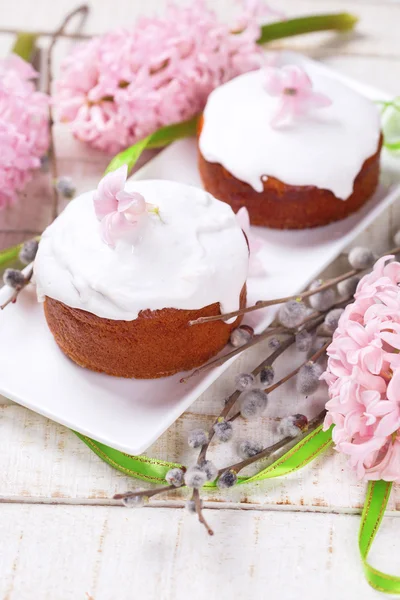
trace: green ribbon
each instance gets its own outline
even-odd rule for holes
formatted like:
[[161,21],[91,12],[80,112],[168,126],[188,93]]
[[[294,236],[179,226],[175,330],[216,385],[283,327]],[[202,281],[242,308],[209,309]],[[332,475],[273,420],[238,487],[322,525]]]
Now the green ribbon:
[[[394,594],[400,594],[400,578],[386,574],[372,567],[367,561],[368,554],[385,512],[392,484],[384,481],[369,482],[367,494],[361,520],[359,535],[359,549],[367,582],[375,589],[382,592]],[[169,469],[183,466],[179,464],[147,457],[143,455],[137,456],[130,455],[111,448],[84,435],[75,432],[78,437],[94,452],[103,460],[126,475],[151,483],[167,485],[165,477]],[[316,458],[332,445],[331,429],[324,432],[320,426],[301,440],[301,441],[271,464],[252,476],[238,478],[238,485],[287,475],[300,469]],[[215,482],[208,482],[205,487],[210,488],[216,488]]]
[[[147,457],[143,455],[135,456],[113,449],[84,435],[75,432],[78,437],[94,452],[107,463],[125,474],[148,482],[167,485],[165,477],[169,469],[183,466],[178,464]],[[278,459],[255,475],[246,477],[238,477],[238,485],[282,476],[296,471],[306,465],[328,448],[332,443],[331,430],[323,431],[321,425],[306,436],[292,448]],[[215,488],[216,482],[209,482],[205,486]]]
[[392,483],[383,481],[375,481],[369,483],[360,525],[359,536],[359,548],[365,575],[368,582],[373,588],[381,592],[393,594],[400,594],[400,577],[393,576],[382,572],[371,566],[367,561],[368,555],[377,532],[378,532],[385,511],[392,487]]

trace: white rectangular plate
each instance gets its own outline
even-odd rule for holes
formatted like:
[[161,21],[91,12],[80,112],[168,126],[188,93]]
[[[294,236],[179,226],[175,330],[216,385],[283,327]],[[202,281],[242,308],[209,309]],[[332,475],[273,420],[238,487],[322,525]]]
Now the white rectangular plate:
[[[152,444],[231,363],[228,363],[185,384],[180,383],[181,374],[158,380],[126,380],[95,373],[78,367],[63,355],[56,345],[45,323],[42,306],[36,302],[35,293],[33,289],[24,291],[16,304],[10,306],[0,314],[1,343],[0,348],[0,393],[17,402],[66,426],[119,450],[132,454],[139,454]],[[256,300],[298,293],[348,245],[351,240],[364,229],[399,196],[398,188],[389,191],[381,185],[375,196],[358,212],[347,219],[322,228],[300,231],[284,231],[256,228],[255,234],[266,242],[259,256],[267,273],[262,277],[248,280],[248,303],[253,304]],[[196,145],[194,140],[183,140],[173,144],[151,161],[135,175],[136,179],[171,179],[201,186],[196,164]],[[264,310],[252,313],[247,320],[259,332],[271,323],[273,312]],[[385,99],[385,94],[335,74],[336,77],[372,99]],[[303,56],[285,54],[285,62],[308,62]],[[0,301],[4,300],[10,290],[0,290]],[[332,74],[331,70],[321,65],[322,69]],[[385,158],[381,168],[385,172]]]

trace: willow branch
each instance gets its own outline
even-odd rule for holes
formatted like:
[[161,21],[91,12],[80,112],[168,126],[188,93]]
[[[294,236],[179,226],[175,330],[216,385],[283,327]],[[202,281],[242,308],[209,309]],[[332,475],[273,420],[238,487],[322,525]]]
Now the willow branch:
[[202,509],[202,503],[200,497],[199,490],[194,488],[192,498],[193,502],[194,501],[196,513],[197,513],[199,522],[204,525],[207,531],[208,535],[213,536],[214,532],[210,527],[204,517]]
[[25,280],[23,285],[17,289],[15,289],[11,296],[0,306],[1,311],[2,310],[8,306],[9,304],[14,303],[16,302],[18,297],[21,292],[30,282],[32,278],[33,274],[33,263],[25,275]]
[[[221,320],[227,320],[239,316],[264,308],[281,304],[293,300],[301,301],[309,297],[328,289],[349,278],[364,272],[370,270],[370,267],[363,269],[352,269],[342,275],[329,279],[318,287],[311,290],[307,290],[299,294],[270,300],[260,300],[254,305],[228,313],[199,318],[189,322],[189,325],[194,325]],[[400,253],[400,247],[396,247],[381,255],[380,258],[387,255],[394,255]]]
[[[309,362],[316,362],[325,352],[332,340],[329,341],[298,367],[285,376],[280,380],[274,384],[264,390],[268,394],[272,392],[279,387],[285,383],[297,374],[303,366]],[[239,410],[229,419],[230,423],[240,417],[241,414]],[[319,323],[318,322],[307,328],[308,332],[318,327]]]
[[293,377],[298,374],[301,368],[310,362],[317,362],[326,351],[331,342],[331,338],[317,351],[309,358],[305,361],[299,366],[281,379],[264,390],[268,394],[272,392],[279,387],[285,383]]
[[[53,54],[54,47],[58,39],[64,34],[64,30],[72,19],[77,15],[81,15],[81,25],[89,13],[89,5],[83,4],[78,7],[66,15],[66,16],[58,28],[51,36],[50,43],[47,52],[47,77],[46,92],[50,97],[52,84]],[[49,133],[50,139],[49,143],[48,154],[52,183],[53,205],[53,221],[58,215],[59,196],[56,184],[58,177],[58,172],[55,148],[54,130],[53,132],[54,120],[52,102],[49,105]]]
[[340,276],[331,279],[325,282],[315,289],[305,291],[302,293],[281,298],[264,301],[258,301],[255,305],[224,314],[201,317],[195,320],[189,322],[189,325],[194,325],[221,320],[227,320],[231,318],[243,315],[261,309],[285,303],[292,300],[301,301],[336,285],[341,282],[359,273],[361,271],[354,269]]
[[[256,376],[265,368],[268,366],[272,366],[279,356],[284,353],[286,349],[290,347],[295,342],[295,336],[292,335],[282,342],[280,346],[265,359],[256,367],[253,369],[252,374]],[[237,390],[230,395],[221,412],[216,418],[213,423],[213,425],[221,418],[226,418],[240,396],[242,392]],[[201,447],[198,459],[198,464],[205,460],[207,451],[214,436],[214,430],[212,425],[209,431],[208,442]]]
[[112,498],[116,500],[120,500],[131,497],[145,497],[149,498],[156,495],[169,491],[177,489],[181,486],[168,485],[170,486],[164,486],[157,488],[145,490],[129,491],[124,493],[116,494]]
[[326,411],[324,408],[315,418],[310,421],[307,431],[303,432],[295,437],[286,437],[272,445],[265,448],[257,454],[251,457],[245,459],[239,462],[219,470],[218,475],[219,475],[228,470],[232,470],[236,473],[238,473],[244,468],[260,460],[273,457],[273,463],[278,458],[274,455],[281,449],[283,454],[298,443],[311,432],[321,425],[326,415]]
[[193,377],[211,369],[221,365],[240,353],[274,335],[289,333],[291,331],[284,327],[278,326],[280,327],[267,328],[263,333],[256,335],[247,343],[216,359],[215,359],[196,369],[186,377],[180,379],[180,383],[185,383]]
[[322,322],[321,316],[325,314],[334,308],[341,306],[343,302],[334,305],[327,311],[322,312],[316,311],[309,315],[295,328],[291,329],[281,326],[267,328],[263,333],[256,335],[247,343],[218,358],[214,359],[191,372],[189,375],[181,379],[179,383],[185,383],[193,377],[223,364],[235,356],[265,340],[273,335],[280,334],[289,335],[298,333],[303,327],[309,323],[313,324],[318,321],[318,324]]

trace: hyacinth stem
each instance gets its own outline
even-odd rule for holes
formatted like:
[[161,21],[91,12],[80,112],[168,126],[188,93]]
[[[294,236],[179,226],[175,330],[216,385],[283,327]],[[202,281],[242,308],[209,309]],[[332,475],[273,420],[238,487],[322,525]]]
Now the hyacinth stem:
[[342,32],[352,30],[358,21],[358,17],[348,13],[335,13],[333,14],[323,14],[300,17],[267,24],[261,27],[261,36],[257,41],[258,45],[280,39],[313,32],[333,30]]
[[7,267],[15,261],[17,260],[20,251],[22,247],[22,244],[18,244],[18,245],[8,248],[0,252],[0,269],[2,270]]
[[163,127],[116,155],[111,161],[107,167],[105,173],[108,173],[117,169],[126,164],[129,172],[133,169],[142,153],[146,149],[152,149],[164,147],[174,141],[184,138],[196,135],[198,120],[198,114],[189,120]]

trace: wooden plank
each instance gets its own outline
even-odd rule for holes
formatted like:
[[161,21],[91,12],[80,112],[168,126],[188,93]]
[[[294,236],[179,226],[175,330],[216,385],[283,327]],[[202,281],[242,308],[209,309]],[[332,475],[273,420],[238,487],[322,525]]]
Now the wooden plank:
[[[35,597],[44,600],[73,600],[80,599],[105,600],[141,598],[148,600],[163,600],[183,598],[218,600],[249,600],[262,600],[268,595],[274,598],[338,598],[350,600],[356,596],[368,600],[374,600],[377,596],[364,579],[355,544],[359,519],[353,516],[323,515],[294,513],[206,510],[206,516],[216,531],[213,538],[207,537],[195,518],[184,511],[169,509],[147,509],[129,512],[124,508],[0,505],[0,596],[5,600],[18,600]],[[375,554],[376,565],[398,572],[400,567],[398,547],[399,518],[388,518],[382,540]]]
[[[4,500],[33,502],[88,503],[113,504],[112,497],[115,493],[142,486],[147,487],[145,483],[128,477],[110,467],[95,455],[69,430],[17,405],[0,405],[0,498]],[[242,503],[248,506],[295,508],[300,510],[309,509],[320,511],[352,512],[360,510],[364,502],[365,486],[358,482],[343,457],[332,450],[299,472],[286,477],[237,487],[231,490],[222,492],[216,490],[204,491],[204,498],[211,502],[235,504]],[[182,462],[189,465],[195,461],[196,452],[186,447],[185,440],[188,431],[195,426],[204,425],[211,420],[203,414],[189,412],[182,416],[145,454],[166,460]],[[236,443],[221,444],[210,451],[210,458],[220,467],[230,464],[237,460]],[[155,500],[156,504],[166,502],[181,505],[187,494],[185,490],[178,493],[167,493]],[[264,418],[258,426],[259,431],[273,431],[275,420]],[[400,506],[400,490],[395,487],[391,507]],[[246,428],[241,425],[236,440],[246,437]],[[271,434],[271,442],[276,437]],[[258,439],[265,437],[259,434]]]

